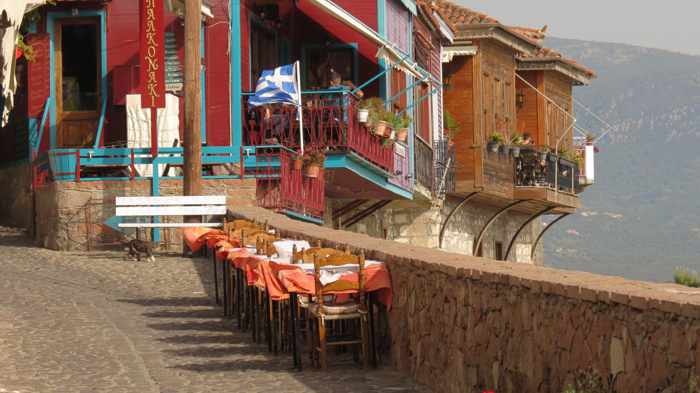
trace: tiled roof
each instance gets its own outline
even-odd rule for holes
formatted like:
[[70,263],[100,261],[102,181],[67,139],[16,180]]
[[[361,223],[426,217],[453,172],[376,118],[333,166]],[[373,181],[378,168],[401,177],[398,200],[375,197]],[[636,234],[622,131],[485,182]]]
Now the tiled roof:
[[441,13],[453,26],[476,25],[490,25],[497,26],[539,47],[535,52],[531,54],[519,53],[518,59],[527,62],[535,62],[558,61],[567,64],[590,77],[596,77],[595,72],[571,59],[564,57],[561,53],[549,48],[542,47],[548,26],[545,26],[539,29],[515,26],[507,26],[503,25],[495,18],[460,5],[456,4],[449,0],[435,0],[433,4]]
[[[536,46],[541,46],[541,40],[537,38],[537,35],[533,34],[534,29],[520,28],[515,28],[504,25],[494,17],[487,15],[457,4],[449,0],[434,0],[435,6],[440,12],[443,17],[451,23],[454,27],[470,25],[489,25],[500,28]],[[528,31],[533,29],[533,32]]]
[[548,26],[546,25],[540,29],[525,27],[513,26],[509,27],[510,30],[520,35],[524,36],[541,44],[546,36],[545,34],[547,30]]
[[436,2],[432,0],[417,0],[417,4],[423,11],[424,15],[426,15],[435,26],[438,26],[439,24],[432,12],[437,14],[449,28],[454,34],[455,29],[449,18],[445,15],[440,7],[438,7]]
[[522,61],[531,62],[559,61],[567,64],[586,74],[590,78],[596,76],[596,73],[592,70],[577,62],[575,60],[564,57],[561,53],[553,49],[543,47],[535,53],[531,55],[523,54],[518,55],[518,60]]
[[490,16],[456,4],[448,0],[437,0],[435,3],[436,7],[440,10],[442,15],[448,19],[453,25],[472,24],[489,24],[500,25],[500,22],[496,19]]

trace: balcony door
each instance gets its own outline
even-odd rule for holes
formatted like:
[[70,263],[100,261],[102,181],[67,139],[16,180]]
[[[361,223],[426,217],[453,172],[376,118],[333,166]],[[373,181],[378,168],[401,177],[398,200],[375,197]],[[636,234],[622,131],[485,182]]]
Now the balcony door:
[[57,129],[57,147],[69,147],[90,146],[94,143],[99,120],[99,107],[101,90],[100,81],[101,58],[100,37],[100,22],[98,18],[77,18],[55,21],[55,40],[54,44]]

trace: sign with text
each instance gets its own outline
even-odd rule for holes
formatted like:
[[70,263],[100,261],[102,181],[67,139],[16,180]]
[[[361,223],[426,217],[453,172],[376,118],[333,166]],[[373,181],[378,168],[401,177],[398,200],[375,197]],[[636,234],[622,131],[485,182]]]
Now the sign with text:
[[142,108],[165,108],[165,52],[164,29],[164,13],[163,0],[140,0],[140,80],[142,99]]

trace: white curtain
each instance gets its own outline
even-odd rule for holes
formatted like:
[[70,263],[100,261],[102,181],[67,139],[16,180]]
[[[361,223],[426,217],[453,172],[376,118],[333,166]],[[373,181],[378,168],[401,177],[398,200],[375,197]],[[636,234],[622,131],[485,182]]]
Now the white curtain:
[[[145,109],[141,107],[141,96],[137,94],[131,94],[126,96],[127,121],[127,146],[130,148],[147,148],[151,147],[151,111],[149,107]],[[171,94],[166,94],[166,107],[157,111],[158,147],[173,147],[173,142],[180,139],[179,134],[179,98]],[[134,166],[139,176],[148,177],[152,177],[152,165],[143,164]],[[165,165],[160,164],[158,169],[160,174],[164,171]],[[170,176],[174,175],[175,170],[170,170]]]
[[0,59],[0,81],[2,89],[3,103],[0,125],[4,127],[8,122],[10,112],[14,106],[14,93],[17,86],[15,75],[16,58],[15,53],[18,34],[28,1],[26,0],[0,0],[0,42],[1,46]]

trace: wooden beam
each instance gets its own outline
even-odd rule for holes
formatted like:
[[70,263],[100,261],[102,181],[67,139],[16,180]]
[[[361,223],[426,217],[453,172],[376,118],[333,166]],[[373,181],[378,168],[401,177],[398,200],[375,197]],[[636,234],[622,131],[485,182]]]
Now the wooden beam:
[[201,55],[200,51],[201,39],[201,14],[202,0],[185,0],[185,79],[185,115],[184,140],[184,168],[183,195],[201,195],[202,185],[201,140]]

